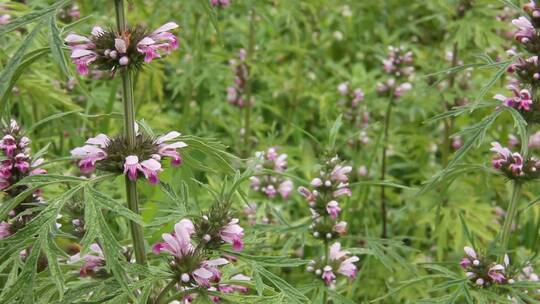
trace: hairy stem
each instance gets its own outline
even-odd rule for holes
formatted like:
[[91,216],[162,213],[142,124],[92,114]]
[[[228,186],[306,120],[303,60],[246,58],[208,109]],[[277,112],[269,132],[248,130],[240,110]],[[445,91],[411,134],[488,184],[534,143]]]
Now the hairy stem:
[[[324,266],[328,265],[329,257],[329,251],[328,240],[325,239],[324,242],[324,253],[325,261]],[[326,289],[324,291],[323,299],[323,303],[326,304],[328,300],[328,293]]]
[[[129,149],[132,150],[135,148],[135,141],[136,137],[135,128],[135,115],[133,95],[133,89],[132,76],[127,70],[123,70],[121,73],[122,79],[122,96],[124,108],[124,128],[126,141]],[[143,231],[141,226],[130,220],[130,228],[133,242],[133,246],[137,263],[142,265],[146,265],[146,256],[145,252]],[[136,181],[131,181],[126,175],[125,182],[128,208],[136,214],[140,214],[139,209],[138,194],[137,192]],[[115,0],[115,5],[117,28],[118,32],[124,32],[126,29],[126,23],[124,11],[124,0]]]
[[[387,147],[389,128],[394,98],[390,96],[386,110],[385,117],[383,138],[381,159],[381,163],[380,180],[383,181],[385,180],[386,170],[386,161]],[[381,222],[382,228],[381,237],[386,239],[387,235],[387,219],[386,196],[385,189],[384,185],[381,186],[380,201]],[[391,92],[391,96],[393,96],[393,92]]]
[[[442,152],[442,164],[445,169],[448,164],[449,157],[451,144],[450,137],[452,130],[452,125],[453,123],[452,118],[447,118],[443,120],[444,126],[444,144]],[[457,66],[458,62],[458,44],[456,41],[453,45],[451,65],[452,68]],[[454,86],[455,80],[455,73],[451,73],[449,76],[449,89],[452,90]],[[449,111],[452,108],[453,104],[451,104],[447,101],[444,101],[444,107],[445,111]]]
[[512,196],[509,204],[505,219],[501,233],[501,247],[502,257],[505,254],[508,247],[509,239],[513,221],[516,216],[518,208],[520,194],[521,192],[521,183],[518,181],[514,181],[513,188]]
[[248,46],[246,60],[247,65],[248,69],[248,76],[246,80],[245,98],[244,121],[244,156],[248,156],[250,152],[250,144],[249,139],[251,131],[250,132],[251,124],[251,107],[252,109],[251,100],[252,95],[251,80],[251,63],[252,55],[254,51],[255,41],[255,12],[252,8],[251,13],[249,29]]

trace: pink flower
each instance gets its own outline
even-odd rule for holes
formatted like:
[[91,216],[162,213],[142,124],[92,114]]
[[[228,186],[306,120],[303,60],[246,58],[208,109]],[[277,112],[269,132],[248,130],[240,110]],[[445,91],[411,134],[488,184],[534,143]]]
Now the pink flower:
[[262,188],[262,189],[265,194],[270,198],[274,198],[276,196],[277,192],[277,191],[273,185],[268,185]]
[[82,260],[84,262],[80,269],[80,276],[83,277],[89,275],[90,272],[95,272],[99,270],[99,268],[105,266],[105,257],[102,250],[98,244],[95,243],[90,245],[91,254],[88,254],[81,257],[80,252],[70,257],[67,264],[72,264],[78,262]]
[[516,19],[512,20],[512,24],[518,28],[518,30],[514,35],[515,39],[521,43],[525,43],[529,41],[535,33],[535,31],[534,27],[530,21],[525,17],[524,18],[523,16]]
[[504,277],[503,273],[505,269],[504,265],[496,264],[489,269],[488,274],[488,275],[494,282],[501,283],[505,280],[505,275]]
[[349,253],[345,251],[341,251],[341,246],[339,242],[335,242],[337,243],[332,244],[330,248],[330,252],[329,254],[330,260],[334,261],[338,261],[342,260],[337,272],[350,278],[355,278],[358,270],[354,263],[358,262],[359,258],[355,256],[351,257],[346,257]]
[[95,169],[96,162],[107,158],[106,152],[100,148],[90,145],[84,145],[86,146],[76,148],[71,151],[71,155],[75,158],[82,159],[79,161],[79,165],[81,172],[86,173],[92,173]]
[[464,251],[468,257],[474,260],[478,259],[477,258],[477,255],[474,249],[470,247],[466,246],[465,248],[464,246]]
[[4,221],[0,222],[0,240],[5,238],[11,235],[11,233],[10,229],[11,225],[8,223]]
[[354,97],[352,101],[352,106],[355,107],[361,102],[364,100],[364,93],[362,89],[356,89],[354,92]]
[[333,196],[335,197],[339,197],[345,195],[349,196],[349,198],[352,194],[351,190],[345,185],[340,186],[337,190],[333,192]]
[[355,264],[354,263],[358,262],[359,258],[357,256],[353,256],[344,260],[340,265],[337,271],[339,273],[351,279],[353,279],[356,277],[358,270]]
[[142,171],[142,168],[140,163],[139,165],[139,160],[137,156],[131,155],[126,157],[124,165],[124,174],[128,173],[127,174],[128,178],[133,181],[135,181],[136,180],[138,175],[138,171]]
[[210,282],[218,282],[221,278],[221,274],[217,267],[217,266],[221,266],[229,263],[226,259],[222,258],[215,259],[201,262],[201,267],[193,271],[192,274],[193,278],[198,285],[205,287],[210,287]]
[[222,8],[226,7],[230,4],[230,0],[210,0],[210,4],[215,7],[222,7]]
[[159,52],[162,51],[168,54],[173,50],[178,49],[178,41],[177,37],[173,34],[168,31],[178,28],[177,24],[173,22],[169,22],[156,30],[148,36],[143,38],[137,45],[137,49],[140,53],[145,54],[145,62],[150,62],[156,58],[160,58],[161,56]]
[[489,150],[498,154],[493,160],[492,163],[494,168],[499,169],[502,165],[508,161],[510,157],[512,152],[507,148],[503,148],[500,143],[496,142],[491,142],[492,148]]
[[236,89],[236,88],[231,86],[227,88],[227,101],[232,104],[234,104],[236,101],[238,97],[238,93]]
[[520,92],[517,87],[511,85],[511,86],[507,87],[512,90],[514,94],[514,97],[506,97],[501,94],[497,94],[492,98],[499,100],[503,102],[505,106],[516,108],[519,110],[529,111],[533,102],[531,94],[527,89],[522,89]]
[[260,179],[258,177],[254,176],[253,176],[249,178],[251,183],[251,186],[253,190],[258,191],[260,187],[261,183]]
[[347,222],[343,221],[341,221],[339,222],[333,226],[333,231],[341,235],[344,235],[346,232],[347,226]]
[[283,199],[287,199],[293,189],[293,182],[290,180],[284,180],[279,186],[278,191],[282,197]]
[[529,147],[531,148],[540,149],[540,131],[538,131],[530,137],[529,142]]
[[9,23],[10,23],[11,19],[11,16],[8,14],[3,14],[1,15],[0,16],[0,25],[5,25]]
[[155,143],[159,145],[159,149],[158,152],[160,156],[172,158],[171,164],[174,166],[178,166],[182,163],[182,159],[180,155],[177,151],[177,149],[187,147],[187,144],[181,141],[179,141],[172,143],[166,143],[181,135],[180,132],[172,131],[158,138]]
[[301,186],[298,188],[298,192],[306,198],[309,202],[313,202],[316,200],[316,196],[308,189],[305,187]]
[[465,257],[464,257],[460,260],[460,264],[459,262],[461,268],[466,269],[470,266],[472,262],[471,261],[469,258]]
[[6,160],[1,162],[0,163],[0,178],[4,179],[8,179],[12,176],[12,172],[11,171],[13,168],[13,161],[11,160]]
[[0,150],[3,150],[7,157],[13,157],[14,152],[17,148],[17,144],[16,140],[13,136],[8,134],[4,136],[2,140],[0,140]]
[[[275,161],[279,155],[277,152],[277,149],[273,147],[272,147],[268,149],[266,155],[267,159],[271,161]],[[285,157],[286,159],[286,156]]]
[[322,180],[319,178],[315,178],[310,182],[311,186],[318,188],[316,187],[321,187],[323,184]]
[[338,88],[338,92],[342,95],[344,95],[344,96],[348,94],[349,90],[348,83],[346,82],[339,84]]
[[149,182],[154,185],[158,183],[159,182],[158,173],[162,171],[161,165],[160,162],[156,161],[156,160],[151,158],[151,159],[146,160],[141,162],[139,167],[138,168]]
[[328,265],[326,265],[323,269],[323,271],[321,277],[326,283],[326,284],[330,284],[332,281],[336,279],[336,277],[332,270],[332,267]]
[[86,141],[87,144],[96,145],[100,147],[101,148],[105,148],[108,144],[110,142],[110,138],[107,135],[103,134],[98,134],[96,137],[90,138]]
[[395,97],[400,98],[403,94],[412,89],[412,85],[408,82],[405,82],[396,87],[396,88],[394,93]]
[[152,248],[153,252],[157,254],[164,252],[177,257],[181,258],[191,253],[195,249],[191,243],[191,236],[195,231],[194,225],[190,220],[186,219],[183,219],[174,226],[174,231],[172,234],[166,233],[162,234],[162,237],[165,242],[160,242],[155,244]]
[[327,204],[326,209],[327,213],[329,214],[331,218],[335,220],[338,217],[341,210],[337,201],[333,200]]
[[10,183],[6,179],[0,178],[0,190],[4,190],[10,187]]
[[[249,292],[249,288],[245,286],[239,285],[220,284],[219,286],[218,284],[218,290],[223,293],[232,293],[236,291],[240,292],[241,293],[245,293]],[[242,274],[238,274],[231,277],[230,280],[237,281],[251,281],[251,278]]]
[[97,54],[93,51],[85,49],[74,49],[71,55],[73,62],[76,66],[77,68],[77,72],[81,75],[87,75],[89,72],[88,66],[97,59]]
[[225,226],[220,229],[219,234],[222,240],[233,245],[233,249],[236,251],[241,251],[243,248],[243,243],[242,238],[244,235],[244,231],[242,227],[238,225],[239,221],[238,219],[234,218]]
[[287,167],[287,162],[286,160],[288,156],[286,155],[288,154],[280,154],[276,159],[275,157],[274,166],[274,170],[278,172],[284,172]]
[[20,173],[25,173],[29,170],[30,166],[30,165],[28,162],[28,156],[23,153],[20,153],[15,156],[15,162],[14,167],[18,169]]
[[350,166],[346,166],[336,165],[334,169],[332,170],[331,175],[331,179],[334,181],[341,182],[345,183],[348,182],[348,174],[352,171],[352,167]]
[[522,171],[523,167],[523,160],[522,156],[518,153],[513,153],[512,156],[514,161],[510,166],[511,171],[516,175],[520,175]]

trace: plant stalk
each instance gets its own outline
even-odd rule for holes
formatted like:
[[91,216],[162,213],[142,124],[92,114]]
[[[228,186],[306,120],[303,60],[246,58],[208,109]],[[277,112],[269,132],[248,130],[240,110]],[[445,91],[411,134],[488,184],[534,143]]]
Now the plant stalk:
[[[127,70],[122,70],[121,74],[122,80],[122,96],[124,108],[124,126],[125,136],[129,151],[130,150],[134,150],[136,141],[135,122],[135,117],[132,76]],[[133,242],[133,246],[137,263],[142,265],[146,265],[146,257],[144,243],[144,238],[142,228],[140,225],[130,220],[130,228]],[[128,208],[136,214],[140,214],[136,181],[130,181],[126,174],[125,179],[127,202]],[[115,0],[115,6],[117,26],[117,30],[121,33],[126,30],[126,23],[124,11],[124,0]]]
[[[392,108],[394,100],[393,95],[395,93],[391,92],[392,95],[389,98],[388,104],[386,109],[384,126],[384,130],[382,148],[381,163],[380,180],[383,181],[385,180],[386,170],[386,162],[387,146],[390,120],[392,112]],[[385,189],[384,185],[381,186],[380,201],[380,210],[381,214],[382,226],[381,238],[387,238],[387,217],[386,196]]]
[[503,225],[501,239],[501,252],[503,257],[508,247],[509,239],[513,221],[516,216],[518,208],[519,203],[519,199],[521,191],[521,183],[518,181],[514,181],[512,195]]
[[[443,120],[444,126],[444,144],[442,154],[442,163],[444,168],[446,168],[448,164],[449,157],[451,144],[450,137],[452,131],[452,127],[453,123],[452,118],[447,118]],[[458,43],[454,42],[453,46],[452,55],[451,68],[456,67],[458,63]],[[449,74],[449,89],[452,90],[454,86],[455,82],[455,73]],[[445,101],[444,106],[445,111],[449,111],[453,105]],[[455,105],[455,99],[454,102]]]
[[244,114],[244,137],[243,139],[244,143],[244,147],[245,157],[249,156],[250,150],[250,144],[249,139],[251,131],[251,110],[252,106],[251,101],[252,94],[251,81],[251,64],[252,56],[254,51],[255,43],[255,12],[252,8],[251,13],[249,29],[248,46],[247,52],[246,61],[248,72],[248,76],[246,80],[246,96]]

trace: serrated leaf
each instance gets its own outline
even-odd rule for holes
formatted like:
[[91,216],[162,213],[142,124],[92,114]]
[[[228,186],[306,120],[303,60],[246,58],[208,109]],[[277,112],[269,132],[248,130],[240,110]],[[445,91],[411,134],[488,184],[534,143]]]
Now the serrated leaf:
[[7,63],[0,75],[0,98],[3,99],[7,92],[8,88],[9,88],[14,74],[31,44],[36,36],[42,29],[39,23],[26,37],[17,50]]
[[50,6],[40,10],[35,11],[26,15],[13,20],[7,24],[0,27],[0,37],[7,33],[17,29],[23,26],[39,20],[42,18],[46,17],[50,14],[55,15],[56,10],[66,5],[73,0],[65,0],[57,2]]
[[63,50],[64,43],[60,36],[59,28],[57,28],[55,15],[54,14],[49,17],[49,43],[52,57],[59,66],[64,75],[69,78],[71,74],[69,70]]

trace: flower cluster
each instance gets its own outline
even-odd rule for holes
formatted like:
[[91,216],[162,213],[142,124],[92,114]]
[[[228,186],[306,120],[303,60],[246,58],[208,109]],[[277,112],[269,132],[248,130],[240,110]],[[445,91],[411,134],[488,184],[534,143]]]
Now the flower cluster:
[[[8,198],[15,197],[27,189],[26,186],[11,187],[27,176],[42,174],[47,172],[39,166],[44,162],[43,158],[34,159],[31,155],[30,145],[30,139],[24,135],[16,120],[12,120],[3,127],[0,134],[4,134],[0,140],[0,197],[2,193]],[[12,234],[17,230],[21,228],[32,218],[31,214],[19,215],[36,203],[41,201],[39,189],[22,202],[13,210],[8,214],[14,220],[7,222],[0,222],[0,239],[4,238]]]
[[86,174],[94,172],[96,168],[109,172],[126,174],[130,180],[135,180],[141,176],[145,178],[152,184],[159,183],[158,174],[163,171],[161,161],[163,157],[171,158],[171,162],[172,166],[178,166],[182,163],[182,159],[177,149],[183,148],[187,146],[183,141],[172,141],[181,135],[175,131],[171,131],[165,135],[155,138],[137,132],[135,148],[130,150],[124,137],[122,136],[111,138],[104,134],[99,135],[86,141],[86,145],[74,149],[70,152],[74,158],[79,159],[78,164],[81,172]]
[[327,257],[322,257],[320,261],[311,260],[306,270],[309,272],[313,272],[332,288],[335,288],[336,280],[336,274],[340,274],[349,278],[349,279],[353,279],[356,277],[358,270],[355,264],[360,259],[356,256],[349,257],[349,252],[341,250],[341,244],[338,241],[330,246],[329,252]]
[[230,0],[210,0],[210,4],[215,7],[216,7],[224,8],[230,5]]
[[464,247],[464,249],[466,256],[461,259],[460,264],[461,268],[466,272],[466,275],[475,286],[482,287],[486,287],[497,284],[513,283],[515,281],[506,275],[506,271],[509,266],[509,259],[507,255],[505,255],[503,264],[499,264],[487,258],[483,258],[475,252],[474,248],[468,247]]
[[344,82],[338,86],[338,93],[343,97],[339,100],[339,104],[344,110],[343,115],[346,120],[350,121],[354,124],[357,124],[359,127],[367,125],[369,118],[368,113],[365,109],[362,114],[359,107],[360,103],[364,100],[364,93],[362,89],[358,88],[351,90],[348,83]]
[[492,161],[492,164],[495,169],[499,170],[509,178],[514,179],[527,180],[539,177],[540,162],[532,157],[525,160],[520,153],[514,152],[513,154],[508,148],[502,147],[500,143],[496,142],[491,142],[492,148],[489,150],[496,153]]
[[204,247],[210,249],[218,249],[224,244],[231,244],[234,251],[243,251],[244,244],[243,240],[244,230],[239,224],[239,220],[233,216],[230,210],[230,203],[218,201],[212,205],[212,206],[208,212],[200,217],[194,220],[195,230],[196,231],[195,236]]
[[[293,189],[293,182],[289,179],[284,178],[278,175],[268,174],[261,174],[250,178],[252,190],[261,192],[271,199],[276,198],[279,193],[282,199],[287,199]],[[256,153],[256,161],[255,170],[260,171],[264,169],[283,173],[287,168],[287,154],[279,154],[277,148],[271,147],[265,152],[261,151]]]
[[348,175],[352,170],[352,166],[344,166],[340,164],[338,158],[335,157],[328,161],[321,171],[319,177],[314,178],[310,183],[314,190],[310,190],[305,187],[299,187],[298,190],[307,200],[313,217],[313,223],[310,228],[314,237],[327,240],[336,238],[346,233],[347,222],[339,220],[341,209],[338,199],[343,195],[351,196],[351,191],[348,185],[349,178]]
[[91,64],[99,70],[115,72],[120,69],[127,68],[137,68],[142,66],[143,62],[148,63],[164,54],[168,54],[173,50],[178,49],[178,38],[169,31],[178,28],[177,24],[173,22],[169,22],[149,34],[143,27],[136,27],[121,33],[111,31],[107,31],[98,26],[94,27],[89,37],[75,34],[70,34],[64,39],[71,49],[71,58],[73,62],[77,67],[77,71],[82,75],[87,75]]
[[[245,62],[247,54],[244,48],[239,51],[238,58],[240,60],[230,60],[229,63],[233,71],[235,76],[234,81],[234,85],[227,88],[227,101],[231,104],[238,107],[242,107],[246,106],[246,86],[248,85],[247,81],[249,76],[249,71],[247,66]],[[251,106],[254,102],[254,97],[252,96],[250,102]]]
[[534,102],[532,94],[529,90],[524,88],[520,90],[516,85],[512,84],[507,88],[513,92],[513,96],[508,97],[501,94],[496,94],[493,98],[501,101],[503,106],[513,108],[520,112],[526,121],[532,122],[536,122],[540,121],[540,115],[538,114],[540,109],[538,102]]
[[209,259],[208,255],[203,246],[195,246],[192,242],[192,235],[196,234],[195,226],[191,220],[183,219],[175,225],[173,234],[165,233],[162,236],[164,242],[157,243],[152,247],[155,254],[165,253],[172,256],[172,260],[170,262],[170,266],[177,276],[182,287],[199,287],[210,288],[213,283],[216,287],[221,278],[221,273],[218,267],[230,263],[227,259],[223,258]]
[[389,74],[390,77],[383,83],[377,83],[377,92],[380,94],[393,94],[395,98],[399,98],[406,92],[412,89],[412,84],[406,81],[412,74],[414,70],[413,63],[413,53],[409,51],[407,53],[403,47],[397,47],[389,46],[389,51],[388,58],[383,60],[384,71]]

